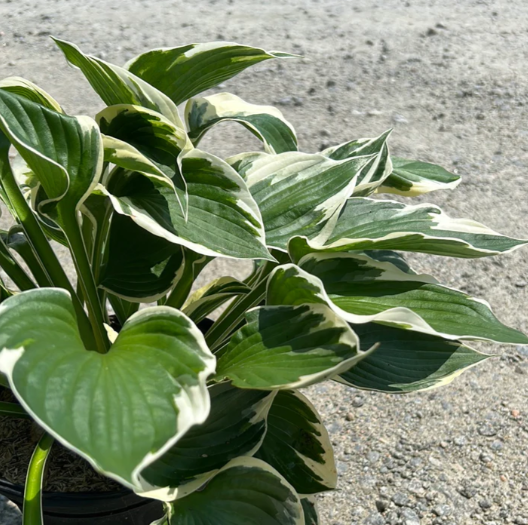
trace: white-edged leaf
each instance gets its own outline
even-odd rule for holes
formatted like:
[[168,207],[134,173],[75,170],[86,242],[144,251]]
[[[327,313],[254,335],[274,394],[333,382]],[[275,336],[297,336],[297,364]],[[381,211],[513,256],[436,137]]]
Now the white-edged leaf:
[[202,423],[208,417],[210,404],[206,383],[207,377],[214,371],[215,359],[207,347],[200,331],[184,314],[170,307],[153,307],[142,310],[128,319],[107,354],[84,350],[70,296],[62,289],[42,288],[18,294],[0,304],[0,372],[8,377],[11,389],[24,408],[38,424],[63,444],[87,460],[98,470],[134,490],[141,491],[143,487],[139,473],[174,445],[193,425]]
[[215,379],[219,381],[228,378],[237,388],[272,389],[290,389],[309,385],[333,376],[351,367],[367,354],[358,350],[359,343],[355,334],[346,322],[341,319],[328,307],[322,304],[312,304],[297,306],[267,306],[254,308],[245,314],[247,323],[232,336],[229,342],[218,354],[217,373]]
[[361,175],[370,169],[375,159],[371,156],[336,161],[319,154],[308,154],[297,152],[289,152],[276,155],[264,154],[250,157],[244,154],[243,168],[236,158],[228,160],[240,168],[251,192],[261,211],[266,231],[266,239],[268,246],[285,250],[290,237],[301,235],[316,239],[321,243],[328,238],[337,220],[340,211],[354,190],[356,182]]
[[392,173],[386,178],[381,186],[377,189],[377,193],[386,193],[412,197],[439,190],[456,188],[461,181],[460,176],[451,173],[439,166],[430,163],[396,157],[392,157]]
[[246,294],[252,289],[242,282],[232,277],[225,276],[214,280],[207,285],[195,291],[187,300],[182,309],[183,312],[197,324],[212,312],[228,300],[237,296]]
[[271,392],[233,388],[228,382],[210,386],[211,410],[205,422],[190,429],[175,445],[156,461],[144,470],[141,475],[145,484],[152,486],[143,496],[169,501],[186,496],[201,486],[231,460],[243,456],[252,456],[260,447],[266,433],[266,419],[276,393]]
[[315,408],[305,396],[300,391],[279,391],[270,409],[267,422],[268,428],[264,440],[255,457],[259,458],[272,466],[292,485],[299,494],[312,494],[335,489],[337,482],[337,473],[332,446],[328,433]]
[[278,52],[267,52],[262,49],[242,45],[230,42],[212,42],[191,44],[172,48],[165,48],[153,49],[130,60],[125,66],[128,70],[164,93],[178,105],[188,99],[229,79],[251,66],[265,60],[277,58],[293,58],[297,56]]
[[63,110],[57,101],[41,88],[32,82],[20,77],[9,77],[4,79],[0,80],[0,89],[13,93],[28,99],[34,102],[42,105],[52,110],[63,113]]
[[357,388],[392,393],[408,393],[435,388],[448,384],[466,370],[490,357],[479,352],[457,341],[446,340],[435,336],[371,323],[362,325],[355,325],[354,329],[358,335],[362,348],[369,348],[373,345],[378,345],[377,349],[354,367],[339,376],[338,381]]
[[50,208],[57,206],[61,207],[60,214],[67,210],[70,214],[76,212],[98,182],[102,170],[103,156],[102,138],[95,122],[88,117],[71,117],[45,107],[20,96],[0,89],[0,128],[25,161],[45,192],[45,199],[40,200],[39,206],[42,211],[47,206],[47,213],[57,213]]
[[423,204],[408,206],[395,201],[379,201],[366,198],[355,197],[348,200],[333,231],[324,245],[301,238],[293,239],[289,250],[299,253],[321,249],[325,251],[350,251],[382,249],[409,251],[464,258],[477,258],[510,252],[528,243],[528,240],[510,238],[494,231],[479,223],[469,219],[455,219],[448,217],[439,207],[429,204]]
[[169,525],[305,525],[303,509],[299,497],[292,486],[274,469],[262,461],[255,458],[243,457],[232,460],[202,489],[169,505]]
[[297,138],[293,127],[284,117],[281,111],[274,107],[250,104],[239,97],[229,93],[220,93],[210,96],[190,99],[187,103],[185,111],[185,117],[189,132],[189,136],[195,145],[208,130],[216,124],[225,121],[234,121],[240,123],[261,140],[269,153],[280,153],[297,150]]
[[516,330],[503,325],[495,316],[486,301],[473,298],[459,291],[439,285],[432,276],[407,273],[389,262],[375,260],[363,254],[337,253],[318,253],[308,255],[301,259],[298,267],[292,264],[277,267],[271,276],[268,285],[267,304],[299,304],[326,303],[340,317],[350,323],[357,324],[377,322],[451,339],[485,340],[513,344],[528,344],[528,338]]
[[150,180],[142,176],[133,174],[114,176],[116,187],[108,186],[109,195],[116,211],[129,216],[139,225],[155,235],[162,237],[171,242],[182,245],[202,255],[252,259],[274,259],[266,248],[264,229],[260,212],[243,179],[226,163],[217,157],[194,148],[182,158],[182,170],[189,196],[187,220],[183,215],[175,194],[171,189],[156,185]]
[[80,69],[94,90],[108,106],[119,104],[128,104],[140,106],[151,109],[163,115],[176,125],[183,129],[183,124],[179,115],[177,107],[167,96],[151,85],[124,68],[109,63],[101,59],[85,54],[74,44],[54,38],[55,42],[64,54],[69,63]]
[[334,160],[344,160],[359,156],[374,155],[375,159],[370,167],[368,171],[364,171],[358,179],[354,191],[354,195],[366,196],[376,191],[379,186],[383,184],[392,171],[392,164],[387,141],[391,134],[392,130],[388,130],[378,137],[357,139],[335,146],[329,147],[320,153]]

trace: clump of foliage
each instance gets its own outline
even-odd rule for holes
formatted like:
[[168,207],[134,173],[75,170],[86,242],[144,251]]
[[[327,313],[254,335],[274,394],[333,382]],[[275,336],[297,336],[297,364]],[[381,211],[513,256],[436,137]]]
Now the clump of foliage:
[[[434,277],[414,272],[399,252],[418,252],[451,257],[476,258],[508,252],[527,242],[507,237],[471,220],[450,218],[435,206],[373,199],[371,195],[389,193],[410,197],[457,186],[460,178],[432,164],[391,157],[387,142],[391,131],[374,138],[357,139],[314,154],[298,152],[295,132],[277,108],[251,104],[230,93],[196,96],[261,61],[292,56],[230,43],[199,44],[148,51],[120,67],[83,53],[75,45],[55,40],[69,62],[79,68],[106,106],[94,119],[67,115],[51,96],[26,79],[8,78],[0,83],[0,196],[16,222],[0,241],[0,265],[17,288],[3,282],[0,312],[0,382],[14,393],[20,404],[1,403],[0,414],[30,417],[46,431],[29,468],[25,514],[40,524],[39,492],[45,455],[55,439],[90,462],[96,469],[139,494],[167,502],[163,524],[317,524],[312,495],[335,488],[336,472],[331,444],[319,415],[300,389],[327,380],[381,392],[408,393],[442,385],[487,357],[465,344],[469,340],[527,344],[525,335],[500,323],[486,302],[438,283]],[[199,148],[200,139],[215,123],[237,121],[262,141],[264,150],[221,159]],[[243,281],[224,275],[191,294],[192,285],[204,267],[216,257],[254,261],[254,271]],[[69,248],[77,275],[77,286],[71,283],[51,246],[51,239]],[[225,302],[228,306],[214,323],[207,318]],[[177,106],[186,101],[183,120]]]

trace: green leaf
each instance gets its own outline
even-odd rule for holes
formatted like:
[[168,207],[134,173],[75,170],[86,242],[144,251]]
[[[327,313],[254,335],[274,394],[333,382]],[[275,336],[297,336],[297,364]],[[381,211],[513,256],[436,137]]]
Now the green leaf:
[[215,361],[197,327],[179,311],[165,307],[147,308],[133,315],[123,327],[108,353],[86,351],[80,337],[70,297],[63,289],[43,288],[19,294],[5,301],[0,308],[0,371],[8,377],[11,389],[26,411],[48,432],[66,446],[89,461],[96,469],[134,490],[144,489],[138,474],[174,445],[193,425],[202,423],[208,416],[210,403],[205,380],[213,371]]
[[348,369],[363,358],[365,354],[358,351],[358,342],[355,334],[348,325],[324,305],[313,304],[297,306],[270,306],[253,308],[246,315],[247,324],[234,334],[227,346],[219,352],[216,380],[228,379],[232,381],[234,386],[241,388],[270,389],[290,389],[314,384]]
[[284,53],[272,52],[267,52],[262,49],[250,47],[229,42],[212,42],[208,43],[191,44],[179,47],[155,49],[142,54],[129,61],[125,66],[128,70],[164,93],[178,105],[188,99],[233,77],[247,68],[264,60],[279,58],[291,58],[296,56]]
[[55,42],[64,54],[69,63],[79,68],[91,85],[94,90],[108,106],[119,104],[130,104],[147,108],[162,114],[177,126],[183,129],[183,125],[176,105],[165,95],[151,85],[124,68],[111,64],[93,56],[85,55],[76,45],[54,38]]
[[189,131],[189,136],[196,145],[204,134],[217,123],[224,121],[232,121],[239,122],[263,142],[268,153],[280,153],[297,150],[297,140],[295,132],[292,126],[284,117],[281,111],[271,106],[261,106],[248,103],[239,97],[229,93],[220,93],[211,96],[190,99],[187,103],[185,111],[185,117]]
[[21,77],[8,77],[0,81],[0,89],[13,93],[42,105],[49,109],[62,113],[63,111],[60,105],[45,91],[35,84]]
[[460,176],[451,173],[439,166],[421,161],[409,160],[397,157],[392,157],[393,170],[389,176],[377,190],[378,193],[388,193],[412,197],[438,190],[447,189],[453,189],[457,187],[461,180]]
[[184,214],[187,215],[188,203],[187,186],[182,174],[182,156],[192,149],[192,145],[184,130],[176,126],[162,115],[154,111],[141,107],[121,104],[106,108],[97,115],[96,119],[103,134],[105,150],[105,160],[127,170],[139,172],[152,180],[154,184],[173,189]]
[[276,469],[295,489],[300,494],[313,494],[334,489],[337,483],[337,474],[332,446],[327,432],[315,408],[304,395],[296,391],[280,391],[274,400],[268,416],[268,429],[263,443],[255,456],[261,459]]
[[280,474],[267,464],[255,458],[239,458],[232,461],[225,467],[200,491],[194,493],[172,504],[169,513],[169,525],[305,525],[303,512],[299,497],[291,486]]
[[252,288],[234,278],[225,276],[217,279],[205,286],[199,289],[191,295],[183,306],[182,311],[188,316],[197,324],[220,306],[230,299],[237,296],[247,294]]
[[384,249],[417,252],[464,258],[476,258],[510,252],[528,243],[528,241],[508,237],[496,232],[477,222],[467,219],[453,219],[444,214],[437,206],[426,204],[409,206],[393,201],[380,201],[356,197],[348,200],[332,233],[324,245],[316,242],[308,242],[300,238],[293,239],[289,250],[299,254],[321,249],[325,251],[349,251]]
[[314,497],[304,497],[300,499],[303,508],[305,521],[305,525],[319,525],[320,522]]
[[368,171],[364,171],[358,179],[354,191],[354,195],[359,195],[364,196],[373,193],[379,186],[383,184],[392,171],[392,165],[387,142],[392,130],[388,130],[378,137],[374,138],[364,138],[350,141],[337,146],[330,147],[320,153],[334,160],[343,160],[361,156],[366,156],[375,155],[375,160]]
[[375,260],[365,255],[344,253],[334,254],[317,253],[306,256],[299,261],[300,268],[293,265],[279,266],[271,276],[268,287],[268,304],[284,303],[295,304],[325,303],[340,317],[350,323],[359,324],[370,322],[377,322],[452,339],[476,339],[515,344],[528,344],[528,338],[519,332],[502,324],[494,315],[490,307],[485,301],[473,298],[459,291],[439,285],[431,276],[405,272],[389,262]]
[[142,496],[161,498],[168,501],[183,497],[197,489],[213,476],[231,460],[241,456],[252,456],[262,443],[266,430],[266,418],[276,393],[256,390],[243,390],[235,388],[228,383],[222,383],[209,388],[211,400],[211,410],[207,419],[204,423],[191,429],[167,452],[142,472],[142,478],[153,487]]
[[183,176],[187,183],[189,198],[187,221],[182,213],[173,191],[167,188],[155,186],[152,181],[141,176],[130,174],[126,177],[114,176],[118,187],[109,186],[110,196],[115,209],[120,213],[129,216],[138,224],[155,235],[162,237],[171,242],[182,245],[204,255],[251,259],[264,259],[273,260],[265,245],[264,230],[259,209],[242,178],[221,159],[196,149],[183,156],[182,165]]
[[41,210],[47,203],[48,214],[56,205],[58,214],[75,212],[97,184],[102,170],[103,156],[102,140],[96,123],[88,117],[71,117],[46,108],[25,98],[0,89],[0,130],[4,132],[38,179],[46,195],[46,199],[40,205]]
[[331,233],[341,209],[354,190],[356,182],[364,171],[368,171],[374,161],[374,157],[358,157],[340,161],[336,161],[322,155],[296,152],[289,152],[276,155],[261,154],[257,156],[245,157],[242,167],[239,157],[228,159],[230,163],[237,165],[261,211],[266,231],[267,245],[284,251],[290,238],[297,235],[303,235],[324,242]]
[[372,323],[367,324],[353,326],[360,339],[362,348],[368,348],[375,344],[379,345],[377,349],[353,368],[341,374],[338,380],[353,387],[391,393],[408,393],[447,385],[467,369],[490,357],[480,353],[457,341],[450,341],[434,336]]
[[101,275],[100,287],[129,301],[148,303],[154,302],[165,295],[178,281],[179,275],[183,260],[183,250],[181,246],[154,235],[139,226],[131,218],[118,214],[113,214],[109,235],[108,246],[108,258]]

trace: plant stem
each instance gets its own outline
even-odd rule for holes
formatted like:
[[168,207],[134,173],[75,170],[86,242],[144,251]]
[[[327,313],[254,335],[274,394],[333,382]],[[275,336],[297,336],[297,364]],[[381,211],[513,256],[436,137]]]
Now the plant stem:
[[23,291],[35,288],[35,284],[25,271],[11,255],[5,243],[0,238],[0,265],[2,268],[20,290]]
[[267,285],[267,278],[277,264],[271,262],[267,262],[262,270],[259,281],[249,293],[240,297],[233,302],[228,309],[224,312],[207,333],[205,337],[207,344],[212,351],[219,348],[225,340],[239,325],[243,319],[246,312],[251,308],[259,304],[265,296]]
[[82,339],[88,348],[95,348],[95,341],[89,320],[79,299],[65,272],[32,210],[22,194],[9,165],[5,163],[1,174],[2,186],[23,228],[29,243],[31,244],[41,263],[41,267],[45,270],[54,286],[66,289],[71,295]]
[[97,351],[101,353],[106,353],[110,346],[110,344],[103,325],[104,319],[103,311],[84,242],[75,211],[74,213],[65,217],[61,217],[61,226],[67,238],[72,256],[87,306],[90,319],[97,345]]
[[50,434],[45,433],[38,443],[33,454],[30,462],[26,479],[25,487],[23,511],[23,525],[43,525],[42,502],[42,491],[46,461],[54,441],[54,439]]

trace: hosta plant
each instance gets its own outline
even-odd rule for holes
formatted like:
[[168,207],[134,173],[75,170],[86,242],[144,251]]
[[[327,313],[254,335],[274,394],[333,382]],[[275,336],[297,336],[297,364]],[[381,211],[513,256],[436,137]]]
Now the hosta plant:
[[[446,384],[464,370],[487,358],[466,344],[472,340],[527,344],[526,336],[498,321],[487,302],[438,283],[434,276],[416,273],[401,252],[417,252],[449,257],[476,258],[507,253],[526,243],[500,234],[472,220],[449,217],[436,206],[375,198],[379,193],[412,197],[436,190],[454,188],[460,179],[435,165],[390,156],[389,132],[336,145],[318,153],[298,152],[295,130],[277,108],[252,104],[230,93],[202,94],[260,61],[288,59],[293,56],[225,42],[150,50],[120,67],[86,54],[68,42],[55,40],[68,62],[79,69],[105,104],[95,118],[68,115],[50,95],[26,79],[11,77],[0,82],[0,195],[14,222],[0,239],[0,264],[9,278],[2,285],[0,312],[0,380],[20,403],[1,403],[0,414],[30,417],[46,431],[29,466],[25,510],[27,523],[41,523],[39,492],[46,455],[54,439],[87,460],[95,469],[142,496],[164,500],[166,513],[158,524],[298,525],[318,523],[312,496],[336,487],[336,471],[329,437],[304,387],[323,381],[336,381],[357,388],[392,393],[415,392]],[[200,148],[200,141],[210,128],[225,120],[240,124],[262,141],[263,150],[221,159]],[[223,275],[195,291],[192,285],[204,267],[216,257],[253,261],[253,272],[243,280]],[[50,242],[68,247],[76,273],[76,282],[70,281]],[[215,322],[210,320],[222,305],[224,309]]]

